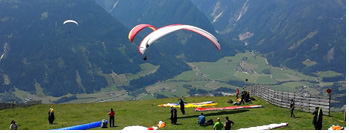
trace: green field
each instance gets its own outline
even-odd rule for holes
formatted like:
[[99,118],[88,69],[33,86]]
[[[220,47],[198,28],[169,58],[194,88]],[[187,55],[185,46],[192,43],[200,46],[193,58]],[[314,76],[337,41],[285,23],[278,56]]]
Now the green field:
[[247,61],[248,63],[257,65],[259,67],[255,69],[256,72],[261,73],[262,73],[263,70],[268,69],[269,69],[268,65],[265,58],[259,56],[255,56],[254,54],[254,56],[250,55],[250,57]]
[[207,80],[209,79],[203,76],[198,75],[199,72],[195,71],[187,71],[185,72],[184,72],[172,79],[170,80],[189,80],[187,79],[194,80]]
[[131,73],[126,74],[126,76],[129,81],[135,79],[140,78],[138,77],[143,76],[156,72],[156,70],[157,70],[159,66],[155,66],[149,63],[145,63],[140,65],[141,69],[141,71],[135,74],[129,74]]
[[[288,83],[284,83],[280,85],[276,85],[270,86],[272,89],[281,91],[290,92],[297,92],[299,91],[295,88],[297,87],[301,87],[313,85],[311,83],[307,82],[286,82]],[[318,94],[318,92],[314,92],[313,94]]]
[[332,71],[325,71],[323,72],[318,72],[314,74],[316,74],[320,77],[333,77],[343,75],[343,74]]
[[272,67],[272,78],[278,81],[291,81],[289,80],[293,81],[306,80],[316,80],[316,77],[309,76],[293,70],[291,69],[275,67]]
[[308,67],[310,67],[316,64],[317,64],[317,62],[309,60],[310,59],[306,59],[306,60],[302,62],[302,63]]
[[[197,119],[200,113],[193,111],[193,108],[186,108],[186,114],[182,115],[178,109],[178,125],[170,125],[170,108],[166,107],[157,107],[157,105],[172,102],[177,102],[177,98],[167,98],[165,99],[133,101],[120,101],[97,103],[67,104],[47,104],[37,105],[25,108],[20,108],[0,110],[0,130],[8,130],[11,120],[15,120],[19,126],[19,130],[41,130],[54,129],[89,123],[102,120],[103,119],[108,119],[108,112],[112,107],[116,113],[116,127],[108,128],[104,129],[100,128],[95,128],[91,130],[120,130],[127,126],[138,125],[148,127],[155,126],[159,121],[163,121],[167,123],[166,127],[159,130],[212,130],[212,126],[201,127],[197,123]],[[289,123],[289,126],[277,129],[280,130],[314,130],[312,123],[312,114],[300,111],[295,111],[296,118],[290,118],[289,109],[285,108],[276,107],[257,97],[253,97],[257,100],[252,102],[253,105],[263,105],[263,108],[219,111],[213,111],[203,112],[207,120],[212,119],[215,121],[217,117],[223,118],[228,115],[235,123],[231,130],[264,125],[268,125],[274,123]],[[343,119],[343,113],[331,112],[331,117],[324,116],[323,125],[323,131],[333,125],[345,126],[346,122]],[[187,102],[199,102],[212,100],[218,103],[217,107],[221,107],[232,106],[226,102],[230,99],[234,99],[231,97],[188,97],[184,98]],[[55,119],[54,124],[50,125],[48,124],[47,115],[49,107],[55,109]]]

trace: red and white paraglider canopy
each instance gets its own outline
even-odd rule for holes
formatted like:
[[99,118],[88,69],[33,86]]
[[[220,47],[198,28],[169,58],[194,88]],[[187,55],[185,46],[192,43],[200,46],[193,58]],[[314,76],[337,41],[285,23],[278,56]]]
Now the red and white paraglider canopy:
[[179,30],[186,30],[194,32],[205,37],[213,43],[218,50],[221,49],[219,42],[215,36],[214,36],[210,33],[200,28],[193,26],[189,25],[177,24],[173,24],[175,25],[171,25],[165,26],[154,31],[147,35],[142,41],[139,46],[139,53],[143,55],[149,46],[157,40],[166,35]]

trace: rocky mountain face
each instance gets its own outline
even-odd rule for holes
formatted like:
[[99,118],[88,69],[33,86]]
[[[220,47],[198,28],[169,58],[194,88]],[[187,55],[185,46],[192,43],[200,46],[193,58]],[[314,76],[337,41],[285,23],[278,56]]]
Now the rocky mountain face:
[[334,0],[330,1],[324,0],[270,0],[266,1],[250,0],[191,0],[208,18],[214,26],[218,34],[222,35],[226,39],[232,41],[240,41],[240,45],[245,45],[248,49],[257,51],[267,55],[268,59],[272,65],[279,66],[286,66],[310,74],[313,72],[325,70],[333,70],[345,74],[345,48],[346,4],[346,0]]

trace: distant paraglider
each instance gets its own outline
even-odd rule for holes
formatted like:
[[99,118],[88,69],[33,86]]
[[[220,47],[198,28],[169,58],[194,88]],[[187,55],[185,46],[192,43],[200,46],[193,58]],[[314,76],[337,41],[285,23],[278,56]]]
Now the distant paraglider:
[[66,20],[62,23],[64,24],[69,23],[75,23],[78,27],[78,22],[77,22],[74,20]]
[[[147,35],[142,41],[139,46],[139,53],[142,55],[144,55],[148,47],[157,40],[166,35],[179,30],[186,30],[191,31],[203,36],[212,42],[218,50],[221,49],[220,44],[216,37],[214,36],[210,33],[200,28],[193,26],[189,25],[177,24],[173,24],[175,25],[171,25],[165,26],[154,31]],[[145,60],[147,59],[145,55],[143,58]]]
[[[78,22],[77,22],[74,20],[65,20],[63,23],[63,25],[68,24],[66,23],[71,23],[77,25],[73,27],[77,27],[79,25]],[[69,35],[71,32],[71,28],[74,28],[70,26],[69,25],[67,29],[69,29],[68,31]]]
[[139,32],[145,28],[147,28],[147,27],[155,31],[156,29],[155,27],[149,24],[140,24],[136,26],[130,30],[128,37],[130,41],[130,42],[134,42],[133,41],[135,37],[138,33]]

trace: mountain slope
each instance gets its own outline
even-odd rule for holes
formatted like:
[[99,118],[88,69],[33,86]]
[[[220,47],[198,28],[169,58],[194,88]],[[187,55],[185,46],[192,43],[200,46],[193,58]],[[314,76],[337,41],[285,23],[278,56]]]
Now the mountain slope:
[[[35,94],[37,89],[43,88],[46,95],[59,96],[69,93],[93,93],[108,85],[102,73],[123,73],[140,71],[139,65],[141,60],[136,56],[136,47],[130,44],[123,35],[129,30],[107,13],[91,0],[81,0],[77,1],[63,0],[59,0],[47,1],[43,0],[31,1],[21,0],[19,1],[0,1],[0,18],[3,18],[0,22],[0,44],[5,49],[1,49],[3,57],[0,61],[1,92],[12,90],[18,88]],[[66,19],[75,19],[80,25],[70,24],[62,25]]]
[[251,50],[256,50],[267,55],[270,63],[276,66],[282,65],[308,73],[324,70],[333,70],[345,74],[345,44],[345,22],[346,24],[345,6],[346,0],[320,1],[316,0],[303,1],[299,0],[292,1],[282,0],[257,1],[245,0],[241,1],[213,0],[191,0],[210,20],[218,32],[228,40],[239,40]]
[[[154,57],[146,62],[141,57],[138,52],[138,47],[128,41],[127,36],[129,30],[116,19],[109,14],[92,0],[79,0],[75,1],[65,0],[55,0],[51,1],[41,0],[33,1],[20,0],[18,1],[0,1],[0,18],[2,18],[0,22],[0,43],[1,47],[0,74],[1,87],[0,92],[13,92],[16,88],[38,95],[48,95],[57,97],[67,94],[95,93],[102,88],[108,87],[132,91],[141,90],[145,86],[156,83],[159,80],[170,78],[190,68],[184,62],[171,56],[161,55],[158,51],[150,52],[149,56]],[[122,86],[117,86],[106,81],[116,74],[136,73],[142,70],[139,65],[144,63],[150,63],[155,66],[159,66],[158,70],[152,74],[143,76],[127,82]],[[72,19],[78,22],[78,26],[72,23],[62,24],[66,19]],[[160,59],[166,59],[166,61],[159,62]]]

